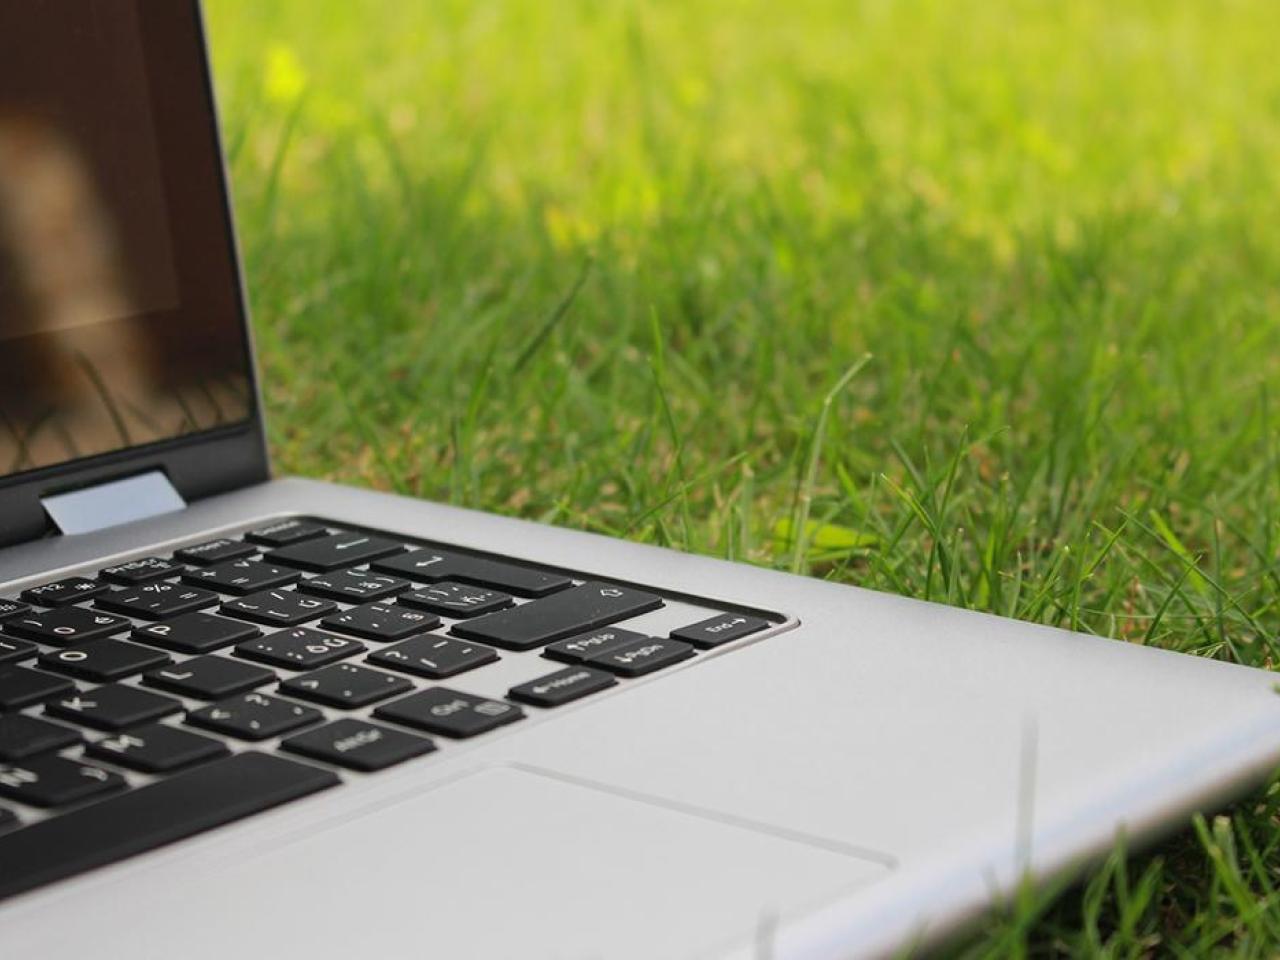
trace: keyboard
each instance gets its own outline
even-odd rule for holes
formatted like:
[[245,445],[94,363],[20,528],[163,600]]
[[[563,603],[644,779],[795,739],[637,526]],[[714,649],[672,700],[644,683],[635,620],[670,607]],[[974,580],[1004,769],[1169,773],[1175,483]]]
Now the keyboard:
[[182,546],[168,555],[144,555],[33,586],[0,600],[0,898],[14,895],[407,762],[430,763],[472,738],[495,737],[539,716],[685,662],[728,643],[763,636],[786,622],[779,614],[737,609],[612,581],[315,518],[288,517],[238,533]]

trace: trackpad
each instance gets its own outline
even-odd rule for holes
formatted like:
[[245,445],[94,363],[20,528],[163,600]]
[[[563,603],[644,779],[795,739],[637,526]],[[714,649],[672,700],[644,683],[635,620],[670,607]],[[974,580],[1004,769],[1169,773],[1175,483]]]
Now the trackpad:
[[202,930],[201,936],[182,939],[182,955],[227,958],[230,945],[209,922],[211,908],[236,916],[236,934],[262,936],[260,943],[278,942],[285,929],[292,956],[339,957],[553,957],[557,958],[682,957],[725,946],[796,910],[812,907],[886,874],[886,865],[836,845],[567,779],[555,773],[504,766],[487,768],[272,847],[262,848],[259,856],[193,877],[164,904],[148,904],[148,926],[156,944],[166,943],[155,923]]
[[[332,949],[335,941],[353,933],[347,956],[403,956],[409,944],[423,944],[422,956],[514,957],[517,936],[521,955],[559,957],[675,957],[703,951],[796,909],[810,906],[883,874],[884,866],[844,852],[603,789],[522,768],[489,768],[286,849],[253,869],[278,872],[285,891],[284,878],[312,876],[336,865],[349,881],[329,905],[316,902],[314,890],[307,890],[298,907],[327,928],[298,931],[305,938],[316,935],[315,948]],[[368,900],[352,912],[350,900],[355,891]],[[360,915],[359,932],[351,931],[347,919]]]

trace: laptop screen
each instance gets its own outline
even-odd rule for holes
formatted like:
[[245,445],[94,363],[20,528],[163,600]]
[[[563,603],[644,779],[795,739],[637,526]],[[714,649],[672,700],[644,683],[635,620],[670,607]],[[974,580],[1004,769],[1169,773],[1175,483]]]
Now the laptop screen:
[[0,475],[10,475],[243,423],[254,414],[252,378],[195,3],[140,0],[0,0]]

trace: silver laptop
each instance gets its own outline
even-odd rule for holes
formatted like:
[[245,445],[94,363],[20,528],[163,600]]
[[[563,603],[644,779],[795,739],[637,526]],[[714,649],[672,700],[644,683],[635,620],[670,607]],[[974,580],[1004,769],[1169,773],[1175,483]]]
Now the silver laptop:
[[1270,674],[547,526],[270,473],[198,8],[192,0],[0,0],[0,762],[0,949],[5,957],[611,958],[872,956],[937,944],[1007,897],[1023,879],[1059,876],[1106,852],[1120,835],[1141,843],[1251,788],[1280,761],[1280,706]]

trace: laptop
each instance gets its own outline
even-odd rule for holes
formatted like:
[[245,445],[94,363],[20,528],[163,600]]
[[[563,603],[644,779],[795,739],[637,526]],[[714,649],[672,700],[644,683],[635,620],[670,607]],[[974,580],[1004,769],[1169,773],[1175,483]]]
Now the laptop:
[[190,0],[0,0],[0,735],[0,944],[11,957],[599,958],[876,956],[938,944],[1002,902],[1024,881],[1065,876],[1113,847],[1148,841],[1260,784],[1280,760],[1280,704],[1268,673],[549,526],[310,480],[271,476],[198,5]]

